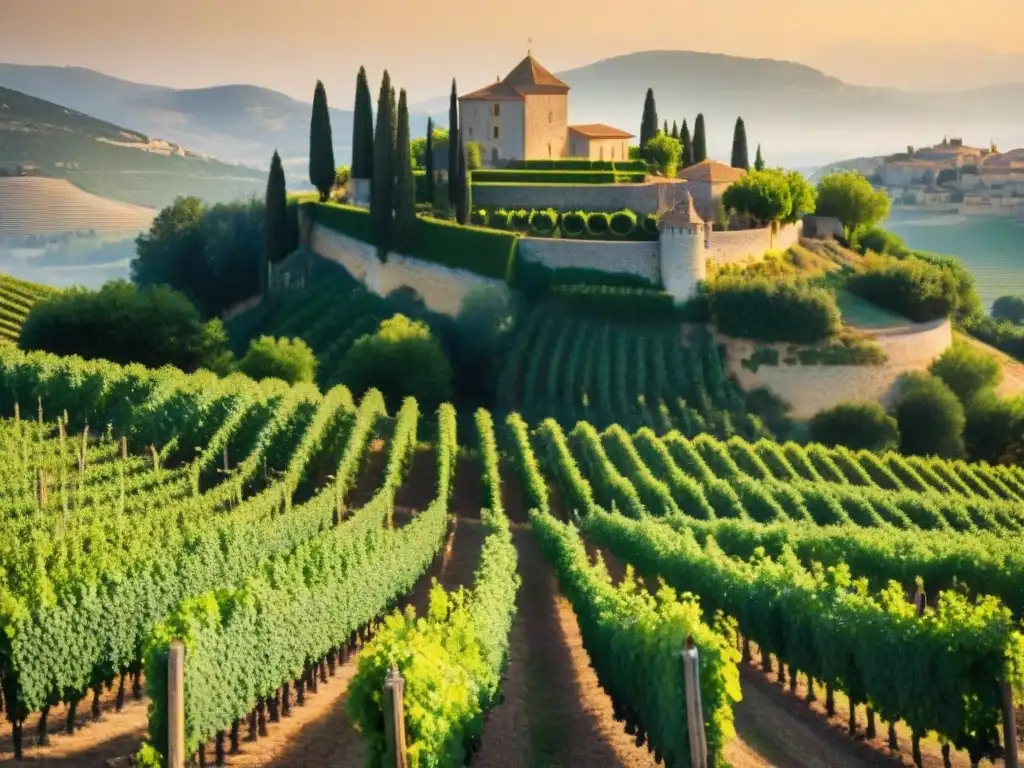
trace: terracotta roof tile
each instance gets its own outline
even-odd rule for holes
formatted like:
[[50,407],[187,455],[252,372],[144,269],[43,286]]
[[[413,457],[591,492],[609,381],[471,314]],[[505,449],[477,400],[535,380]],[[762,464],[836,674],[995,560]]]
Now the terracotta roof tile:
[[463,96],[458,99],[461,101],[474,100],[523,100],[523,95],[516,89],[504,82],[496,82]]
[[557,88],[559,92],[569,91],[569,86],[555,76],[532,57],[532,55],[528,55],[504,78],[504,82],[518,89],[529,89],[536,86]]
[[705,160],[692,166],[678,171],[677,178],[692,182],[719,183],[729,183],[737,181],[746,175],[746,170],[738,169],[713,160]]
[[634,134],[603,124],[584,124],[578,125],[568,126],[568,130],[579,134],[588,138],[632,138]]

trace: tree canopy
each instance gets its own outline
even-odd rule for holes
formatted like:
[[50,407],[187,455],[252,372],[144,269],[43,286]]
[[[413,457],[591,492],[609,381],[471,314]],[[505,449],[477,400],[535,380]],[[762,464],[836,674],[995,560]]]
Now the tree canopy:
[[397,147],[395,162],[396,174],[394,203],[395,207],[394,227],[395,231],[395,244],[399,251],[408,253],[413,244],[416,220],[415,209],[415,190],[412,166],[410,155],[410,137],[409,116],[406,93],[403,88],[400,92],[398,110]]
[[782,172],[771,170],[764,171],[752,171],[728,187],[723,194],[722,198],[725,208],[749,215],[761,222],[780,221],[790,216],[793,211],[793,201],[789,180]]
[[707,150],[705,120],[702,113],[697,115],[692,138],[693,153],[693,163],[700,163],[707,159]]
[[352,157],[351,176],[356,179],[373,179],[374,129],[372,107],[372,98],[365,69],[361,65],[357,78],[353,123]]
[[656,136],[659,130],[657,111],[653,89],[649,87],[645,97],[639,141],[641,147],[646,147],[648,141]]
[[679,141],[664,133],[658,133],[644,145],[645,156],[648,161],[657,165],[661,174],[667,178],[675,177],[682,151],[682,147]]
[[371,191],[371,224],[374,241],[379,248],[386,251],[392,247],[395,167],[394,158],[394,146],[396,142],[396,133],[391,124],[391,113],[390,104],[392,89],[389,73],[385,70],[383,74],[378,98],[377,113],[374,141],[374,175]]
[[912,372],[903,376],[900,381],[900,392],[892,412],[898,422],[901,439],[899,452],[917,455],[936,455],[947,458],[960,458],[964,452],[963,434],[965,423],[965,414],[963,406],[953,391],[942,381],[936,377],[920,372]]
[[742,117],[738,117],[735,125],[731,157],[731,167],[748,170],[750,169],[746,129]]
[[124,280],[110,282],[95,291],[75,287],[47,297],[34,304],[21,328],[19,347],[28,350],[43,350],[59,355],[78,355],[86,359],[103,359],[120,364],[139,363],[151,368],[172,365],[189,373],[203,367],[219,373],[228,373],[230,361],[225,330],[219,318],[203,323],[199,313],[184,295],[163,285],[141,290]]
[[329,110],[327,100],[326,92],[322,82],[318,80],[314,92],[310,128],[309,181],[319,191],[321,201],[328,200],[335,181],[336,170]]
[[245,355],[237,364],[237,370],[254,379],[276,378],[292,384],[302,382],[314,382],[318,362],[313,352],[306,342],[300,338],[274,338],[267,335],[252,340]]
[[1024,324],[1024,296],[1018,295],[1008,295],[997,298],[993,305],[991,312],[991,316],[995,319],[1000,320],[1006,320],[1016,325]]
[[438,404],[452,398],[452,367],[439,341],[432,335],[428,326],[420,321],[411,320],[404,315],[398,314],[383,321],[375,333],[362,336],[354,342],[341,364],[341,380],[357,395],[371,388],[379,388],[390,406],[397,408],[405,396],[416,397],[424,411],[435,408]]
[[885,190],[875,190],[865,176],[853,171],[838,171],[827,175],[819,183],[817,189],[817,215],[835,217],[843,224],[847,234],[850,239],[858,228],[875,224],[887,216],[890,209],[890,200]]
[[930,372],[945,383],[966,406],[981,392],[994,390],[1001,381],[1003,373],[1002,368],[998,360],[970,343],[963,341],[957,341],[943,352],[930,366]]
[[842,445],[854,450],[866,450],[881,452],[898,449],[900,437],[896,419],[889,415],[879,404],[872,402],[841,403],[841,404],[816,414],[808,424],[812,441],[830,446]]
[[269,265],[279,263],[292,251],[292,244],[289,229],[286,184],[283,168],[279,154],[275,151],[272,158],[266,193],[263,240],[263,263],[260,269],[261,294],[265,294],[267,275]]

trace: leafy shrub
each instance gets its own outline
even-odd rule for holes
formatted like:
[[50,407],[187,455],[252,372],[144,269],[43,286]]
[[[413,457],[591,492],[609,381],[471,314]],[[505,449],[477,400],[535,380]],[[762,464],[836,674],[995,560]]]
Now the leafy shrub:
[[547,236],[553,232],[557,223],[557,213],[551,208],[544,210],[535,210],[530,212],[529,219],[530,228],[539,235]]
[[976,292],[973,275],[960,260],[954,257],[917,250],[913,250],[909,252],[909,259],[919,260],[940,268],[950,275],[956,287],[955,294],[956,301],[952,311],[953,319],[962,323],[972,318],[983,314],[980,300]]
[[682,153],[682,146],[680,141],[660,132],[647,141],[643,149],[646,158],[657,167],[659,173],[666,178],[674,178],[677,170]]
[[490,227],[498,229],[508,229],[509,227],[510,213],[505,209],[499,209],[490,214]]
[[886,413],[880,404],[870,402],[856,402],[852,403],[842,403],[830,409],[818,413],[809,422],[810,437],[813,442],[831,446],[843,445],[853,450],[869,450],[879,452],[895,450],[899,447],[900,438],[899,427],[895,418]]
[[1004,464],[1024,465],[1024,397],[1000,398],[990,391],[979,393],[972,401],[966,411],[965,443],[969,457],[973,460]]
[[887,193],[883,190],[875,190],[867,179],[857,171],[839,171],[828,174],[818,183],[816,209],[817,215],[837,218],[843,225],[849,239],[858,228],[872,225],[884,219],[888,215],[890,208],[890,201]]
[[612,234],[618,237],[626,238],[632,234],[637,226],[637,215],[633,212],[629,210],[622,210],[611,214],[609,218],[609,228]]
[[833,294],[803,281],[779,281],[760,278],[751,280],[728,277],[713,281],[709,286],[710,310],[718,329],[727,335],[766,341],[787,341],[797,343],[813,343],[830,337],[840,329],[840,313]]
[[490,222],[490,213],[485,209],[479,208],[473,210],[471,217],[471,221],[474,226],[487,227]]
[[793,210],[793,203],[790,186],[784,174],[776,169],[751,172],[729,186],[722,195],[722,202],[727,209],[746,214],[763,223],[782,220],[790,216]]
[[510,226],[515,229],[524,229],[529,227],[530,211],[523,209],[516,209],[510,213]]
[[516,261],[513,279],[511,285],[531,301],[538,301],[547,296],[551,289],[557,286],[578,286],[583,285],[640,288],[654,290],[656,286],[649,280],[640,276],[624,273],[610,273],[598,270],[579,268],[569,268],[553,269],[540,264],[520,259]]
[[863,271],[850,277],[847,286],[852,292],[873,303],[917,322],[926,322],[950,316],[959,305],[959,286],[954,275],[941,267],[918,259],[897,260],[885,257],[868,257]]
[[997,320],[1006,320],[1017,325],[1024,323],[1024,296],[1018,295],[1010,295],[997,298],[993,305],[991,312],[991,317]]
[[609,218],[607,213],[601,212],[592,212],[587,215],[586,220],[586,230],[588,235],[597,238],[606,236],[609,231]]
[[415,243],[409,255],[420,259],[506,281],[511,273],[518,237],[515,233],[486,228],[460,225],[456,223],[427,217],[416,218]]
[[996,320],[990,317],[976,316],[963,322],[963,328],[973,336],[1020,360],[1024,360],[1024,327],[1018,326],[1007,320]]
[[1002,379],[1002,368],[995,358],[969,343],[957,341],[930,365],[929,371],[947,385],[966,406],[982,390],[994,389]]
[[909,252],[903,240],[897,235],[877,226],[871,226],[858,231],[854,241],[854,248],[862,254],[866,254],[870,251],[878,254],[894,256],[901,258],[907,256]]
[[341,365],[341,380],[354,393],[361,394],[372,388],[380,390],[390,407],[397,408],[405,397],[412,396],[424,407],[432,408],[450,399],[452,391],[452,367],[441,346],[426,324],[399,314],[383,321],[375,333],[365,335],[356,340],[343,359]]
[[267,335],[251,341],[247,352],[237,365],[237,370],[256,380],[271,378],[280,379],[291,384],[314,381],[318,362],[312,350],[302,338],[274,338]]
[[645,214],[641,220],[641,226],[646,234],[656,237],[660,235],[658,217],[652,214]]
[[561,227],[563,235],[567,237],[580,237],[586,232],[587,224],[587,214],[580,212],[565,213],[561,217]]
[[121,364],[138,363],[154,369],[170,364],[189,373],[203,367],[218,373],[227,373],[231,358],[227,348],[227,335],[219,318],[204,324],[197,309],[184,295],[165,286],[139,289],[127,281],[111,281],[95,291],[79,288],[73,288],[46,296],[33,304],[22,325],[18,345],[25,350],[43,350],[59,355],[77,355],[85,359],[102,359]]
[[965,414],[963,406],[953,391],[937,377],[918,372],[904,374],[900,381],[900,391],[893,410],[901,434],[900,453],[923,455],[936,455],[948,458],[959,458],[964,452],[963,434],[965,425]]

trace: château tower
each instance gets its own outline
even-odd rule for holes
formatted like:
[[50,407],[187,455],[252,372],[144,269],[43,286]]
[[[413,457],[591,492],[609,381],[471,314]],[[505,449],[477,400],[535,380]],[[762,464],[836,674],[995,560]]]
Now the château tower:
[[707,225],[696,212],[690,194],[684,191],[682,200],[670,211],[662,216],[659,225],[659,251],[662,280],[665,291],[672,295],[677,304],[684,303],[696,294],[697,284],[706,278],[705,239]]

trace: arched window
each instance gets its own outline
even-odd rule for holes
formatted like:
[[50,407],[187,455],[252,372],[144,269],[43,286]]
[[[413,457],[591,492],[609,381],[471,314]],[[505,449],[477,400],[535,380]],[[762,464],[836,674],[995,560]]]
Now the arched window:
[[500,105],[496,103],[496,104],[493,105],[493,114],[495,117],[500,116]]
[[553,112],[549,111],[549,123],[552,123],[553,121]]
[[493,139],[497,140],[498,138],[499,140],[499,127],[497,126],[493,126]]
[[550,159],[552,156],[552,146],[549,142],[548,145],[548,155]]
[[497,165],[500,158],[499,151],[497,147],[493,147],[491,155],[492,165]]

